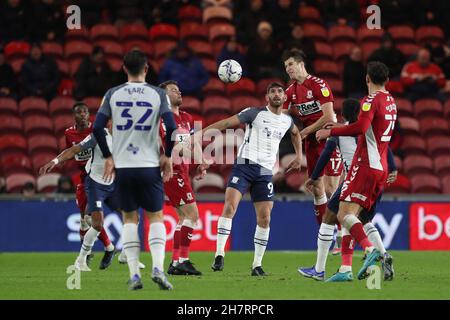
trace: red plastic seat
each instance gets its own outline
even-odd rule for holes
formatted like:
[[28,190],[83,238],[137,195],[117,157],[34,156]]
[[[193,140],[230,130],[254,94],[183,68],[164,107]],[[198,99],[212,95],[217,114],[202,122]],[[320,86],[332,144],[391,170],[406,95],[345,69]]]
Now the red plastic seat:
[[403,42],[407,42],[414,43],[415,41],[415,32],[413,28],[407,25],[395,25],[388,28],[388,32],[389,32],[396,43]]
[[312,40],[317,40],[325,42],[328,42],[328,34],[327,30],[323,26],[319,24],[314,24],[308,23],[302,25],[304,33],[304,36],[307,37],[314,39]]
[[450,155],[450,137],[446,136],[434,136],[427,139],[427,146],[428,152],[430,156],[435,157],[442,155]]
[[421,155],[411,155],[404,158],[403,163],[403,169],[405,173],[409,175],[413,175],[423,173],[428,173],[432,174],[433,172],[433,163],[432,159],[427,156]]
[[61,175],[58,173],[50,173],[38,177],[37,180],[37,191],[41,193],[47,193],[54,192],[56,189],[58,185],[58,181]]
[[314,42],[315,50],[317,53],[317,57],[320,58],[329,60],[333,58],[333,49],[331,45],[325,42],[320,41],[316,41]]
[[258,95],[265,95],[267,92],[267,87],[272,83],[278,83],[282,85],[284,85],[285,84],[283,80],[279,78],[265,78],[260,80],[259,80],[256,85],[257,85],[257,91],[256,91]]
[[150,40],[154,41],[157,40],[167,40],[165,39],[177,40],[178,38],[178,30],[176,26],[169,24],[164,23],[160,23],[152,26],[149,31]]
[[192,22],[188,22],[180,25],[180,38],[186,40],[201,40],[208,41],[209,39],[209,30],[207,26],[199,23]]
[[222,81],[215,77],[210,77],[207,84],[202,88],[202,91],[205,96],[214,95],[225,95],[225,85]]
[[420,135],[420,127],[419,120],[418,122],[415,118],[409,117],[401,117],[399,118],[400,126],[405,135]]
[[45,55],[54,57],[55,58],[62,58],[63,56],[63,49],[62,45],[56,42],[42,42],[41,45],[42,51]]
[[229,96],[241,95],[245,94],[248,95],[254,95],[256,91],[256,85],[252,79],[243,77],[245,78],[241,78],[238,82],[226,85],[227,89],[227,92]]
[[260,107],[261,105],[260,100],[257,98],[250,96],[234,96],[231,101],[232,109],[232,113],[235,114],[249,107]]
[[3,134],[0,138],[0,151],[3,155],[7,152],[20,151],[27,152],[27,142],[23,135],[19,134]]
[[404,98],[395,98],[395,101],[399,115],[402,116],[414,116],[414,109],[412,103],[408,100]]
[[23,131],[23,125],[22,121],[20,117],[16,115],[8,114],[9,115],[4,115],[0,116],[0,134],[11,133],[17,133],[21,134]]
[[338,66],[334,61],[328,60],[316,59],[314,62],[314,69],[316,74],[320,77],[333,77],[337,79],[339,78],[339,71]]
[[422,44],[432,44],[433,46],[441,44],[444,40],[445,36],[443,31],[441,27],[437,26],[420,26],[416,31],[416,39],[417,43]]
[[27,154],[20,152],[15,152],[13,153],[9,153],[4,155],[0,158],[2,170],[5,175],[9,175],[15,173],[31,173],[32,171],[31,161]]
[[381,39],[385,31],[382,29],[368,29],[366,25],[362,25],[356,32],[356,38],[358,42],[362,44],[366,42],[374,42],[379,44],[381,43]]
[[396,181],[391,184],[386,184],[384,190],[385,193],[409,193],[411,189],[411,181],[405,176],[401,174],[398,174]]
[[68,97],[58,96],[54,98],[53,98],[49,105],[49,110],[51,115],[54,116],[60,114],[72,114],[72,108],[75,102],[74,98]]
[[209,6],[203,10],[203,23],[209,25],[211,25],[215,23],[221,23],[225,22],[232,23],[233,14],[231,9],[227,7],[217,6]]
[[64,75],[62,76],[66,76],[70,74],[69,64],[65,60],[59,59],[58,60],[57,58],[56,63],[58,67],[58,70]]
[[17,74],[21,72],[22,67],[25,62],[26,59],[24,58],[14,58],[14,60],[10,60],[9,63],[11,66],[15,74]]
[[106,60],[112,70],[112,71],[117,72],[121,70],[123,66],[123,59],[116,56],[117,57],[107,57]]
[[108,24],[96,24],[91,28],[90,33],[90,37],[93,41],[102,40],[118,40],[119,36],[119,34],[118,30],[114,25]]
[[446,176],[441,179],[442,189],[443,193],[446,194],[450,194],[450,175]]
[[372,53],[380,47],[380,44],[377,42],[364,42],[366,43],[362,43],[361,46],[363,58],[364,62],[365,61],[369,58]]
[[148,41],[148,32],[146,27],[142,24],[125,24],[119,31],[120,38],[122,41],[139,40]]
[[53,117],[54,125],[54,130],[57,136],[59,136],[64,133],[65,130],[75,124],[75,120],[74,120],[72,115],[60,114],[62,115],[57,115]]
[[333,44],[333,57],[335,61],[340,60],[345,60],[349,55],[352,49],[355,45],[353,42],[343,41]]
[[13,59],[14,58],[25,58],[29,55],[30,49],[30,45],[28,42],[22,41],[12,41],[7,44],[4,48],[5,57],[9,60]]
[[400,44],[396,44],[397,49],[403,53],[407,58],[416,54],[420,48],[416,43],[398,43]]
[[27,136],[29,136],[36,133],[43,133],[41,132],[53,133],[53,123],[51,118],[47,116],[41,115],[31,115],[26,117],[25,117],[23,121],[24,125],[24,131]]
[[101,100],[102,102],[102,97],[87,97],[83,99],[83,100],[88,107],[90,113],[95,114],[98,112],[96,111],[100,108]]
[[36,134],[38,135],[34,135],[28,139],[28,145],[29,153],[32,155],[36,153],[36,152],[45,151],[58,152],[59,148],[58,147],[58,142],[54,135],[46,134]]
[[156,42],[158,43],[154,43],[154,58],[157,59],[164,57],[167,57],[173,49],[177,46],[177,42],[173,40],[164,40],[160,41]]
[[212,42],[219,40],[227,39],[231,37],[235,36],[236,32],[235,28],[232,24],[226,23],[219,23],[221,24],[216,24],[210,27],[209,32],[209,40]]
[[182,105],[181,110],[185,111],[189,113],[196,114],[201,114],[202,112],[201,107],[201,103],[199,99],[195,97],[189,96],[183,96],[182,101]]
[[412,193],[416,193],[437,194],[441,193],[441,186],[440,179],[437,177],[431,174],[421,174],[411,177]]
[[414,113],[417,118],[428,117],[430,116],[441,117],[443,116],[443,107],[440,101],[435,99],[431,99],[425,98],[427,99],[420,99],[415,101],[414,106]]
[[228,114],[231,114],[231,104],[230,100],[224,97],[220,96],[209,96],[209,97],[204,98],[202,110],[203,108],[203,114],[206,114],[216,112],[214,111],[224,112]]
[[434,168],[437,175],[440,176],[450,175],[450,163],[448,155],[442,155],[435,158],[434,159]]
[[153,57],[153,47],[151,43],[147,41],[139,40],[135,39],[133,40],[129,40],[125,41],[124,46],[124,53],[127,53],[133,49],[138,49],[143,52],[149,57]]
[[23,187],[26,183],[30,182],[36,185],[35,177],[31,175],[26,173],[19,173],[15,174],[12,174],[6,177],[6,184],[7,192],[10,193],[21,193]]
[[449,134],[449,126],[447,120],[440,117],[427,117],[425,118],[420,120],[421,134],[426,137],[434,135],[444,135]]
[[320,12],[316,7],[310,6],[299,6],[298,13],[298,15],[301,21],[304,22],[322,23],[322,20]]
[[427,154],[427,149],[425,140],[421,137],[417,136],[405,136],[402,141],[401,148],[405,155],[418,154]]
[[35,152],[31,158],[33,169],[35,173],[38,173],[39,169],[57,156],[57,152],[53,151],[37,151],[39,152]]
[[83,26],[82,25],[80,29],[70,29],[66,32],[65,37],[66,42],[69,41],[78,40],[85,41],[89,41],[89,30],[85,27]]
[[71,60],[76,59],[82,58],[91,54],[93,49],[93,45],[88,42],[87,42],[76,40],[77,41],[72,41],[66,42],[64,47],[65,55],[66,58]]
[[449,121],[450,119],[450,99],[449,99],[445,102],[444,107],[444,112],[445,118],[446,116]]
[[193,21],[201,23],[202,21],[202,11],[199,7],[192,5],[184,5],[178,9],[178,18],[181,22],[186,21]]
[[19,109],[17,103],[14,99],[5,97],[0,97],[0,113],[2,114],[6,114],[19,115]]
[[194,40],[192,40],[187,42],[188,47],[189,47],[195,52],[198,57],[205,57],[214,58],[212,47],[210,43],[206,41]]
[[200,59],[202,64],[211,77],[210,78],[217,76],[217,64],[215,59],[211,57],[203,57]]
[[21,100],[19,104],[19,109],[21,116],[25,116],[33,114],[48,115],[48,107],[47,102],[45,99],[36,97],[26,97]]
[[329,41],[333,42],[334,43],[340,41],[348,41],[355,42],[356,38],[356,34],[355,30],[351,27],[347,25],[334,25],[329,29],[328,33],[329,37]]
[[95,41],[95,45],[103,48],[105,52],[106,57],[114,57],[123,58],[124,53],[122,45],[118,42],[117,41],[105,40],[101,40],[96,42]]

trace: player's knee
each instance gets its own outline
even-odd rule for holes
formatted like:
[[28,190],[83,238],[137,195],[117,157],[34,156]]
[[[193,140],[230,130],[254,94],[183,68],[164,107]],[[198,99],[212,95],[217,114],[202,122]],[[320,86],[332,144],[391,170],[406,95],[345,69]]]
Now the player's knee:
[[99,212],[93,212],[92,214],[92,218],[91,225],[95,230],[100,231],[102,230],[103,226],[103,218],[101,213]]
[[229,202],[228,203],[226,202],[224,206],[222,217],[223,216],[227,218],[232,218],[234,215],[237,209],[237,205],[236,207],[233,203]]
[[263,228],[268,228],[270,225],[270,216],[266,216],[258,218],[257,222],[258,226],[262,227]]

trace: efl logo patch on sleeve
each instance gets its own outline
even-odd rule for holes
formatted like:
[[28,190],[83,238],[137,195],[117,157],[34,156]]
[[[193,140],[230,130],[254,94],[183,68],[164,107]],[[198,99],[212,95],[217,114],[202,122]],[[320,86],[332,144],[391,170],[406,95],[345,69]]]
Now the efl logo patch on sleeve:
[[330,94],[329,90],[327,89],[329,88],[322,88],[321,90],[322,94],[324,97],[328,97]]
[[369,111],[371,107],[371,103],[369,103],[365,102],[362,107],[362,110],[367,112],[368,111]]

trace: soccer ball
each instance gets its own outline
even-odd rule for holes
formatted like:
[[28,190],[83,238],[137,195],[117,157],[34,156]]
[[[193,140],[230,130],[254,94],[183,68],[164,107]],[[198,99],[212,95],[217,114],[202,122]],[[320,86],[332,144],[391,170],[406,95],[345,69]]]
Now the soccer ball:
[[231,59],[227,59],[229,60],[224,60],[219,66],[218,71],[218,75],[221,80],[226,83],[234,83],[240,80],[240,79],[242,75],[242,68],[240,64],[236,61]]

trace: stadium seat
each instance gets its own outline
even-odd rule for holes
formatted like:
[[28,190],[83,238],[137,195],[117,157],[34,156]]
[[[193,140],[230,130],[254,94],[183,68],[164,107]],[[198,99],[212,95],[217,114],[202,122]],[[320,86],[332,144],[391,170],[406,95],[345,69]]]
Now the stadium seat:
[[41,151],[34,153],[31,159],[34,172],[34,173],[38,173],[39,169],[44,165],[49,162],[57,156],[57,152],[47,151]]
[[122,45],[118,42],[117,41],[105,40],[99,40],[101,41],[96,41],[94,45],[102,47],[104,49],[106,57],[108,58],[110,57],[123,58],[124,53]]
[[200,114],[192,113],[191,115],[193,119],[194,123],[195,126],[196,122],[200,122],[201,123],[201,127],[205,127],[205,124],[206,122],[202,114]]
[[403,139],[401,146],[401,149],[405,155],[420,154],[427,154],[426,142],[425,141],[422,137],[418,136],[405,136]]
[[351,27],[347,25],[333,25],[328,31],[329,41],[335,44],[336,42],[343,41],[349,42],[349,41],[354,43],[356,39],[356,34],[355,30]]
[[138,49],[146,54],[149,58],[153,57],[153,47],[151,43],[148,40],[146,41],[134,39],[132,40],[126,40],[123,45],[124,47],[124,53],[127,53],[133,49]]
[[420,135],[420,126],[419,121],[418,121],[414,118],[404,116],[406,117],[399,117],[400,126],[402,130],[405,135]]
[[408,100],[404,98],[395,98],[395,102],[397,107],[398,113],[400,117],[403,116],[414,116],[414,109],[412,103]]
[[63,56],[63,48],[61,44],[56,42],[42,42],[41,45],[42,51],[45,55],[54,57],[55,59],[58,58],[62,58]]
[[231,37],[235,36],[236,32],[235,28],[233,25],[226,23],[222,23],[211,26],[209,30],[209,41],[214,42],[218,41],[219,40],[225,40]]
[[343,82],[342,80],[330,78],[331,79],[326,79],[327,82],[331,88],[334,96],[343,96]]
[[415,34],[414,30],[411,26],[405,25],[395,25],[388,28],[388,32],[390,33],[396,44],[400,43],[400,42],[404,43],[405,42],[414,43],[415,41]]
[[74,59],[70,60],[69,65],[69,72],[70,76],[74,77],[75,73],[78,71],[79,67],[82,62],[82,58],[77,58],[79,59]]
[[36,185],[35,177],[31,175],[26,173],[19,173],[15,174],[12,174],[6,177],[6,184],[7,192],[10,193],[21,193],[23,187],[26,183],[30,182]]
[[442,118],[443,117],[427,117],[420,120],[420,123],[421,135],[427,137],[434,135],[445,135],[450,133],[449,128],[449,126],[447,120]]
[[0,97],[0,113],[3,115],[9,114],[14,115],[19,115],[19,109],[17,103],[14,99],[5,97]]
[[5,45],[4,50],[5,57],[9,60],[11,60],[17,58],[25,58],[29,55],[30,49],[30,45],[28,42],[22,41],[14,41],[7,43],[6,46]]
[[3,155],[7,153],[7,152],[11,152],[18,151],[27,152],[27,142],[23,135],[19,134],[3,134],[0,138],[0,151]]
[[10,61],[9,62],[15,74],[19,74],[21,71],[23,65],[25,61],[25,58],[15,58],[14,60]]
[[443,193],[446,194],[450,194],[450,175],[446,176],[441,179],[442,189]]
[[209,6],[203,10],[203,23],[208,25],[209,26],[210,26],[216,23],[232,23],[233,15],[232,11],[230,8],[219,6]]
[[361,44],[361,48],[364,62],[365,61],[367,61],[371,54],[380,47],[380,44],[376,42],[366,42]]
[[80,41],[76,40],[77,41],[72,41],[66,42],[64,48],[65,56],[66,58],[71,60],[81,58],[88,56],[92,53],[93,47],[89,42]]
[[5,175],[9,175],[15,173],[32,173],[31,161],[27,154],[20,152],[16,152],[10,153],[4,155],[0,158],[2,171]]
[[160,23],[152,26],[149,30],[149,36],[151,41],[162,40],[177,40],[178,38],[178,30],[176,26],[169,24],[164,23]]
[[217,64],[215,59],[211,57],[203,57],[199,60],[201,60],[202,64],[206,70],[209,74],[210,75],[210,79],[217,76]]
[[212,47],[210,43],[206,41],[200,40],[191,40],[186,42],[189,48],[196,53],[197,56],[201,58],[204,57],[210,58],[214,59],[214,56]]
[[142,24],[136,23],[132,23],[134,24],[127,24],[122,26],[119,31],[120,39],[123,41],[131,41],[135,40],[142,41],[148,41],[148,32],[146,27]]
[[400,44],[396,44],[397,49],[403,53],[407,59],[412,56],[416,54],[420,48],[417,44],[413,43],[398,43]]
[[57,89],[57,95],[65,97],[72,96],[74,85],[74,80],[70,78],[63,78],[60,82]]
[[381,44],[381,39],[384,33],[384,29],[368,29],[366,25],[363,25],[357,29],[356,33],[356,37],[357,41],[361,44],[368,42]]
[[201,107],[201,103],[199,99],[195,97],[189,96],[183,96],[182,101],[182,106],[181,108],[182,110],[192,114],[194,113],[199,114],[203,113],[202,112]]
[[[444,114],[447,119],[450,120],[450,99],[447,99],[447,100],[444,105]],[[1,106],[1,101],[0,104]]]
[[123,59],[116,56],[117,57],[107,57],[106,60],[110,67],[112,71],[117,72],[121,71],[123,66]]
[[53,116],[60,114],[72,114],[72,108],[75,102],[74,98],[68,97],[56,96],[58,97],[53,98],[50,103],[49,106],[49,111],[52,117]]
[[443,116],[443,107],[440,101],[436,99],[430,99],[426,98],[424,99],[420,99],[415,101],[414,106],[414,114],[417,118],[430,117],[430,116],[441,117]]
[[81,28],[77,29],[68,29],[68,30],[65,35],[65,40],[66,42],[76,40],[86,41],[90,41],[89,36],[89,31],[85,26],[81,26]]
[[252,96],[255,94],[256,90],[256,85],[252,79],[243,77],[238,82],[234,83],[230,83],[226,85],[227,93],[230,97],[232,97],[238,95],[248,95]]
[[208,112],[202,111],[204,112],[203,114],[205,121],[203,122],[205,127],[206,127],[214,123],[222,120],[226,118],[230,117],[230,113],[228,110],[220,109],[216,109],[218,108],[207,111]]
[[35,134],[44,132],[47,133],[53,133],[53,123],[50,117],[49,116],[41,115],[29,115],[23,119],[24,127],[24,131],[27,136],[30,136]]
[[[63,135],[62,135],[58,137],[58,148],[59,152],[60,152],[67,148],[68,146],[66,144],[66,137]],[[67,161],[70,162],[72,161]]]
[[223,112],[224,112],[228,114],[231,114],[231,104],[230,100],[224,97],[220,96],[207,96],[203,101],[203,105],[202,109],[204,115],[211,113],[218,112],[216,111]]
[[450,163],[448,155],[442,155],[434,158],[434,169],[437,175],[440,176],[450,175]]
[[225,84],[220,80],[216,77],[210,77],[207,84],[202,88],[202,92],[205,96],[214,95],[221,95],[225,96]]
[[426,173],[433,174],[433,163],[432,159],[427,156],[423,155],[412,155],[405,157],[403,161],[403,169],[406,174],[410,176],[413,175],[417,174]]
[[448,136],[432,136],[434,137],[427,138],[427,149],[430,156],[435,157],[442,155],[446,155],[449,156],[450,154],[450,137]]
[[75,124],[75,122],[72,115],[68,115],[62,114],[61,115],[57,115],[53,117],[54,125],[54,130],[56,135],[59,136],[64,133],[65,130]]
[[345,41],[344,41],[333,44],[333,58],[335,61],[340,60],[344,60],[349,56],[350,52],[355,45],[353,42]]
[[411,189],[411,181],[405,176],[401,174],[398,174],[397,177],[396,181],[391,184],[386,184],[384,190],[385,193],[409,193]]
[[209,39],[209,30],[206,25],[203,25],[199,23],[193,22],[188,22],[180,25],[180,38],[186,41],[189,40],[199,40],[208,41]]
[[330,60],[333,58],[333,49],[331,45],[325,42],[319,41],[315,41],[314,43],[316,54],[317,52],[317,57],[320,58]]
[[178,9],[178,18],[182,24],[182,22],[196,22],[201,23],[202,21],[202,10],[198,7],[194,5],[184,5]]
[[19,104],[19,111],[22,116],[33,115],[31,114],[38,115],[48,115],[48,107],[47,102],[45,99],[37,97],[26,97],[21,100]]
[[117,41],[119,37],[119,32],[117,28],[113,25],[109,24],[95,24],[90,30],[90,37],[92,41],[105,40],[113,40]]
[[50,173],[38,177],[37,180],[37,191],[41,193],[47,193],[54,192],[56,189],[58,185],[58,181],[61,175],[62,174],[56,173]]
[[412,193],[438,194],[441,193],[441,186],[440,179],[437,177],[431,174],[419,174],[412,177],[411,176]]
[[257,85],[257,92],[256,90],[257,95],[261,95],[263,96],[265,95],[267,91],[267,87],[272,83],[275,82],[280,84],[283,85],[285,84],[283,80],[279,78],[264,78],[260,80],[259,80],[256,85]]
[[225,184],[224,183],[224,179],[220,175],[213,173],[207,173],[207,174],[203,179],[199,180],[193,180],[192,183],[193,188],[195,193],[223,193],[224,191]]
[[401,158],[399,156],[395,155],[394,154],[394,159],[395,165],[397,169],[397,171],[403,171],[403,162]]
[[177,46],[177,42],[173,40],[162,40],[154,43],[154,58],[157,59],[170,55],[171,51]]
[[231,99],[231,103],[232,113],[235,114],[241,111],[246,108],[251,107],[260,107],[262,106],[259,99],[251,96],[236,96]]
[[66,76],[70,74],[70,69],[69,65],[67,61],[61,59],[57,59],[56,61],[57,67],[58,65],[58,70],[63,74],[61,75]]
[[430,44],[433,46],[437,46],[443,42],[445,37],[442,28],[438,26],[421,26],[417,28],[416,33],[416,39],[417,43],[421,45]]
[[302,25],[304,33],[304,36],[312,39],[317,41],[328,42],[328,34],[327,30],[323,26],[319,24],[314,24],[308,23]]
[[21,119],[19,116],[11,114],[0,115],[0,134],[16,133],[20,134],[23,133],[23,124]]
[[302,22],[311,23],[316,23],[321,24],[322,20],[320,12],[316,7],[312,6],[299,6],[298,13],[299,17]]
[[86,104],[88,107],[90,113],[92,114],[96,114],[98,109],[99,109],[102,99],[102,97],[87,97],[82,100],[86,103]]
[[314,69],[316,74],[320,77],[332,77],[338,79],[339,79],[339,71],[338,66],[334,61],[328,60],[316,59],[314,62]]
[[28,145],[29,153],[33,158],[33,156],[36,152],[47,151],[53,152],[57,153],[59,148],[58,149],[58,144],[57,140],[54,135],[46,134],[38,134],[31,136],[28,140]]

